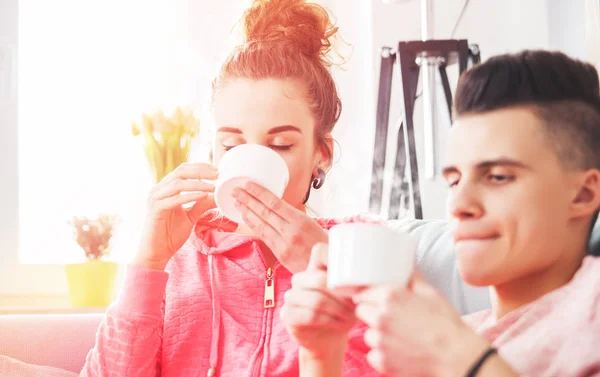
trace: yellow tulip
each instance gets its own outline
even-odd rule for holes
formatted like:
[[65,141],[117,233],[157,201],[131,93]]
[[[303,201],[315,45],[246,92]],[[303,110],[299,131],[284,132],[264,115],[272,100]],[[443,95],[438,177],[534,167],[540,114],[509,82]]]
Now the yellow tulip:
[[131,127],[131,129],[133,136],[139,136],[141,132],[139,127],[136,122],[132,122]]

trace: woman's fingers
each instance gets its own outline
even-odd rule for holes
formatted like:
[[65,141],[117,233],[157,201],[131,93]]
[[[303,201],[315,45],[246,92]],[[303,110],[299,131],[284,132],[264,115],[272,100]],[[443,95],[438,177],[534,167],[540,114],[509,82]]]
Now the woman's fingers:
[[208,193],[204,192],[187,192],[178,195],[169,197],[161,200],[156,201],[154,205],[156,209],[160,211],[169,210],[179,206],[193,202],[197,203],[194,205],[198,205],[198,202],[212,195]]
[[205,182],[199,180],[185,179],[176,179],[166,183],[160,184],[153,196],[153,200],[159,200],[163,199],[185,192],[213,192],[215,188],[213,184]]
[[[289,224],[287,220],[282,217],[272,210],[264,203],[260,199],[253,196],[246,191],[237,188],[233,193],[235,200],[235,204],[243,215],[252,214],[256,217],[257,223],[267,224],[273,228],[278,233],[282,233],[283,229]],[[275,197],[276,200],[283,201],[279,198]]]
[[271,221],[283,221],[283,223],[294,223],[293,219],[298,212],[293,207],[264,187],[253,182],[248,182],[244,185],[243,189],[238,191],[238,193],[243,193],[254,199],[254,204],[260,204],[260,207],[255,208],[257,213],[267,220],[274,219]]
[[241,202],[236,201],[235,204],[239,211],[245,224],[251,229],[254,235],[264,241],[271,250],[275,253],[283,248],[281,235],[274,228]]
[[211,209],[216,208],[216,204],[214,199],[214,195],[209,194],[201,200],[197,201],[192,207],[187,210],[187,215],[191,222],[195,224],[197,220],[199,220],[207,211]]
[[183,163],[165,177],[163,180],[164,183],[179,179],[198,179],[213,180],[217,179],[218,175],[218,169],[210,164],[202,163]]

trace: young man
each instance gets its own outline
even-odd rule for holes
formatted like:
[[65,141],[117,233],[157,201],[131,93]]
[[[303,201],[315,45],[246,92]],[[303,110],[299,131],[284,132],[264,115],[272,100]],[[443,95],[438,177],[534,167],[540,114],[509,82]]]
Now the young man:
[[565,54],[540,51],[526,51],[519,54],[498,56],[470,70],[461,77],[455,101],[456,117],[449,139],[447,163],[443,173],[450,187],[448,202],[457,257],[463,279],[470,284],[490,287],[492,309],[461,319],[452,306],[416,273],[409,287],[376,286],[365,290],[353,298],[355,306],[334,297],[324,287],[323,278],[326,273],[326,249],[316,249],[308,271],[296,275],[282,315],[291,334],[301,345],[302,376],[308,377],[341,375],[340,362],[348,330],[355,321],[353,314],[369,326],[364,339],[371,348],[368,359],[373,367],[388,376],[600,376],[600,258],[588,255],[588,240],[600,206],[600,86],[597,72],[591,65],[570,59]]

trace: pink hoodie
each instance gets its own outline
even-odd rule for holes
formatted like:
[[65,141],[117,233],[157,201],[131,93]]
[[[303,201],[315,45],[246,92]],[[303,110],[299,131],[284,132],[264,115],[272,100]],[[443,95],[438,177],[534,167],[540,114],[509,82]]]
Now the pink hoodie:
[[[171,260],[165,272],[129,266],[123,289],[116,303],[109,307],[97,334],[96,345],[89,355],[80,376],[154,376],[171,377],[204,376],[261,377],[298,375],[298,348],[286,331],[279,316],[284,294],[291,286],[291,273],[278,263],[267,267],[256,238],[233,233],[236,224],[224,222],[217,228],[210,221],[200,221],[186,243]],[[365,356],[368,350],[362,339],[365,327],[357,326],[351,333],[344,368],[345,377],[357,377],[380,376],[367,365]],[[324,229],[343,222],[373,222],[361,216],[342,220],[317,220]]]

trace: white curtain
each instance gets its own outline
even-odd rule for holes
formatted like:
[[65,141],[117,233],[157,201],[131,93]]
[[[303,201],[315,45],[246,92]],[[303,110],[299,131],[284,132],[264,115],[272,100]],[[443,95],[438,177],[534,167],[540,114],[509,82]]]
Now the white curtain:
[[596,65],[597,69],[600,69],[600,0],[586,0],[586,27],[587,57],[589,61]]

